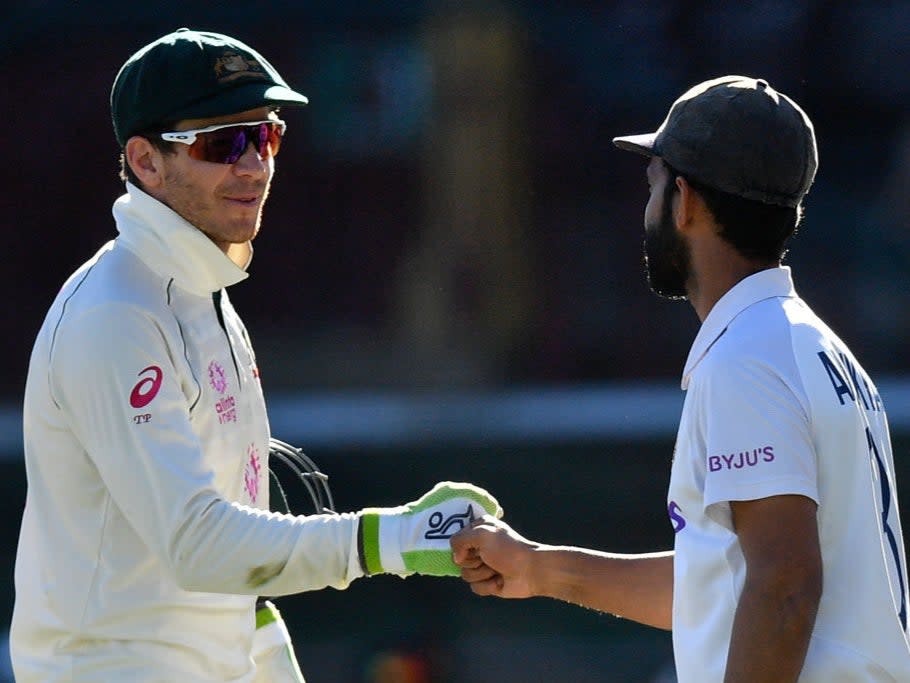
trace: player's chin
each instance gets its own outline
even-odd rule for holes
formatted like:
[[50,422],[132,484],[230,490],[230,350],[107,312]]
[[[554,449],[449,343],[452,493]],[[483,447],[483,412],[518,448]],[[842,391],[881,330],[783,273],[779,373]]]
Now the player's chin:
[[254,239],[258,235],[260,224],[260,220],[257,215],[254,219],[247,217],[240,217],[230,222],[225,231],[230,237],[229,242],[236,244],[240,244],[248,242]]

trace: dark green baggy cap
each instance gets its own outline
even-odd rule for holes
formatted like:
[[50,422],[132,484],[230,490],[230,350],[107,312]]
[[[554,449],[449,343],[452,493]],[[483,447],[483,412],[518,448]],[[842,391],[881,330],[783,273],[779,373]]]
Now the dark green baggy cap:
[[121,68],[115,79],[111,93],[111,114],[116,138],[122,148],[131,136],[164,123],[185,119],[222,116],[265,106],[301,106],[309,102],[305,96],[291,89],[271,64],[257,52],[240,41],[225,35],[181,28],[150,43],[131,56]]

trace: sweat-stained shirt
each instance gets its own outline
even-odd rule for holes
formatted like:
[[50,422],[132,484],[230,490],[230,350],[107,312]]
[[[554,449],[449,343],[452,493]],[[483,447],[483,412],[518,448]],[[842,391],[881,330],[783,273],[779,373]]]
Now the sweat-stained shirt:
[[255,595],[279,595],[326,587],[344,588],[361,574],[356,553],[356,515],[350,514],[297,517],[268,512],[268,421],[255,358],[248,335],[224,288],[245,279],[251,245],[233,245],[230,259],[210,239],[163,204],[129,184],[126,192],[112,208],[119,234],[69,278],[54,301],[40,331],[30,361],[24,403],[24,445],[28,487],[15,568],[16,598],[11,631],[11,652],[17,683],[207,681],[246,682],[254,677],[250,649],[255,623]]
[[910,681],[907,571],[888,425],[884,405],[877,389],[846,346],[795,293],[788,267],[764,270],[739,282],[716,303],[703,323],[687,359],[682,385],[687,391],[675,451],[668,497],[669,514],[675,531],[673,638],[679,683],[722,683],[735,613],[745,580],[746,564],[732,523],[730,502],[788,494],[803,495],[816,502],[823,570],[823,592],[800,683],[861,683]]

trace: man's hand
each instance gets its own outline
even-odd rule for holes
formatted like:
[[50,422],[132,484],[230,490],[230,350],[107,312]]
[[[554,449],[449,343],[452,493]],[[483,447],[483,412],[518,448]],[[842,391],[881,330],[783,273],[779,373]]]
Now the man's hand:
[[662,552],[627,555],[569,546],[555,546],[531,541],[523,537],[503,521],[487,516],[451,538],[454,561],[461,569],[461,575],[475,594],[509,598],[550,597],[665,629],[670,629],[673,579],[673,552]]
[[451,542],[455,563],[461,567],[462,578],[469,583],[473,592],[479,595],[494,595],[506,598],[524,598],[536,595],[532,580],[535,552],[539,545],[521,536],[505,523],[491,516],[486,516],[469,527],[452,537]]

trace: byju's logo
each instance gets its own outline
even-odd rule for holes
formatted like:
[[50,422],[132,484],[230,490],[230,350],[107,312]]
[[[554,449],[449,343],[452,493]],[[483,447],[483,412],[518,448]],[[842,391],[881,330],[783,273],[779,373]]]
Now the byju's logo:
[[429,523],[429,528],[423,537],[428,540],[448,539],[471,524],[475,519],[472,505],[468,504],[467,510],[463,513],[454,513],[446,518],[440,511],[435,512],[430,516]]

